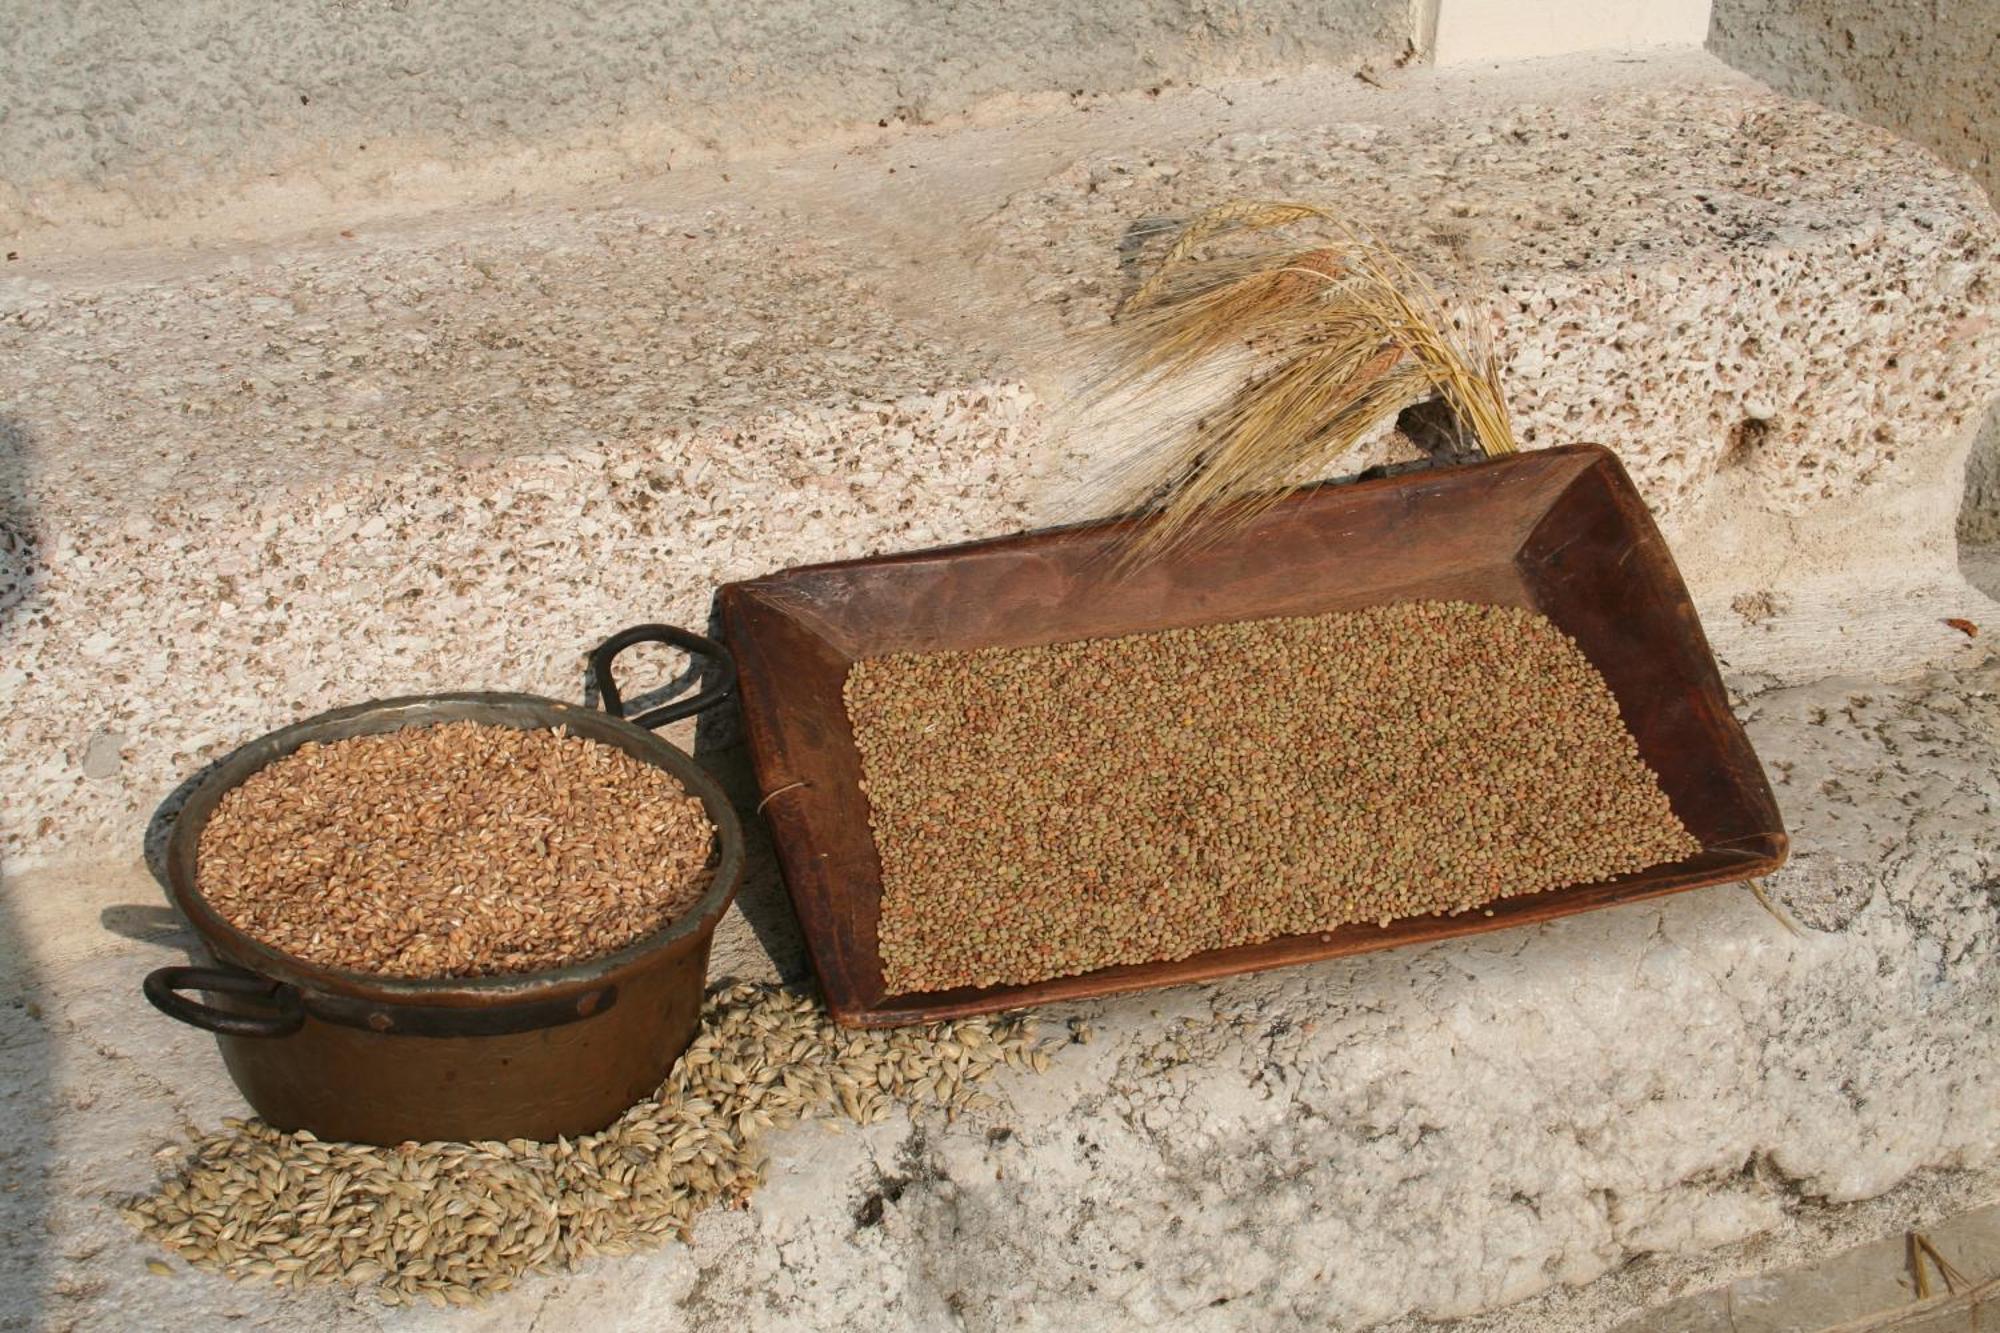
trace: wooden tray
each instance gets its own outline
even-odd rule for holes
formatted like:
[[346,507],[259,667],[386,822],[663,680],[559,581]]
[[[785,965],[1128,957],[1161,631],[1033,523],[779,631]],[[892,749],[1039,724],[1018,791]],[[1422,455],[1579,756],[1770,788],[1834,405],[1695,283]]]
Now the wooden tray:
[[[790,894],[830,1011],[844,1025],[885,1026],[1178,983],[1503,928],[1770,872],[1784,861],[1788,842],[1771,788],[1728,702],[1699,621],[1669,552],[1615,454],[1597,446],[1572,446],[1443,470],[1316,488],[1283,501],[1226,542],[1169,556],[1120,579],[1104,557],[1127,520],[795,570],[725,586],[719,594],[725,635],[738,658],[749,745]],[[1487,915],[1426,916],[1207,951],[1180,961],[1118,966],[1032,984],[887,995],[876,949],[881,875],[842,690],[851,663],[882,653],[1031,645],[1219,622],[1322,613],[1421,598],[1532,606],[1571,634],[1608,681],[1642,754],[1703,851],[1683,861],[1610,880],[1499,901]]]

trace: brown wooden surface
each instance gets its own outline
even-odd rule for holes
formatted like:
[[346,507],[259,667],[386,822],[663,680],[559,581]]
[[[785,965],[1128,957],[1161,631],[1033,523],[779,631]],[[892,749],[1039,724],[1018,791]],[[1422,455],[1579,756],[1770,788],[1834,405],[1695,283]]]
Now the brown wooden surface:
[[[1516,926],[1595,908],[1766,873],[1782,862],[1788,844],[1773,794],[1729,704],[1700,625],[1671,557],[1616,456],[1597,446],[1572,446],[1453,469],[1313,489],[1281,502],[1242,531],[1204,548],[1180,551],[1122,577],[1112,566],[1118,535],[1132,520],[1036,533],[956,547],[791,570],[722,588],[724,631],[739,660],[743,714],[761,791],[776,794],[766,808],[791,897],[829,1008],[846,1025],[890,1025],[1170,984]],[[1421,598],[1532,606],[1570,633],[1608,681],[1643,755],[1704,851],[1684,861],[1616,879],[1495,902],[1492,915],[1427,916],[1207,951],[1184,960],[1113,967],[1045,982],[905,995],[884,994],[876,941],[881,875],[841,688],[853,661],[886,653],[1030,645],[1231,621],[1316,614]]]

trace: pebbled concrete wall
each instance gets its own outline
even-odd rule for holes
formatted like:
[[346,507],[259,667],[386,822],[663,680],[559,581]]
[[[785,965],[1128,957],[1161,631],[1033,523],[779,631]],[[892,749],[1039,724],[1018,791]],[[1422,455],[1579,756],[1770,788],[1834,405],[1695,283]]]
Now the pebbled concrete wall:
[[[2000,201],[2000,6],[1993,0],[1714,0],[1708,47],[1727,62],[1785,92],[1886,127],[1923,144],[1982,184],[1990,199]],[[1986,420],[1969,458],[1959,534],[1965,542],[2000,543],[2000,410]]]
[[364,189],[408,191],[411,172],[477,172],[521,152],[601,150],[637,168],[696,154],[953,114],[996,96],[1101,93],[1399,53],[1410,31],[1407,0],[1079,0],[1033,5],[997,0],[596,0],[574,5],[520,5],[507,0],[329,0],[274,6],[247,0],[181,0],[140,6],[113,0],[0,0],[0,231],[78,220],[111,224],[198,207],[211,195],[302,172],[342,197]]

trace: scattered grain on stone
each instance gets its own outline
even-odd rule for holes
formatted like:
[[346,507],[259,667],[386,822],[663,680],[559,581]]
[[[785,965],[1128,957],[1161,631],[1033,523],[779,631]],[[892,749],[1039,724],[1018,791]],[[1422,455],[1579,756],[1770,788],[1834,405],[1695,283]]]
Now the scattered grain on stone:
[[1604,680],[1568,635],[1532,610],[1454,602],[1412,602],[1313,617],[1240,622],[1027,648],[885,656],[856,663],[845,685],[883,876],[878,945],[890,993],[1025,982],[1361,923],[1476,909],[1494,901],[1644,869],[1699,850],[1641,758]]
[[695,903],[708,887],[713,830],[701,804],[672,775],[612,747],[566,733],[457,722],[303,746],[260,770],[223,797],[201,835],[197,865],[198,890],[228,922],[271,946],[314,964],[406,977],[463,977],[548,969],[612,953],[656,931]]
[[125,1214],[142,1232],[197,1267],[296,1287],[340,1281],[372,1288],[388,1303],[462,1304],[508,1287],[526,1272],[569,1268],[594,1254],[620,1255],[687,1235],[699,1213],[720,1203],[743,1204],[762,1177],[764,1131],[836,1111],[864,1124],[887,1118],[892,1103],[941,1105],[949,1117],[993,1103],[978,1087],[1000,1066],[1046,1064],[1027,1020],[977,1018],[890,1030],[837,1028],[813,998],[768,985],[742,984],[712,994],[698,1035],[659,1091],[601,1133],[553,1142],[408,1143],[394,1149],[336,1143],[235,1119],[171,1157],[168,1175],[152,1194],[127,1202]]

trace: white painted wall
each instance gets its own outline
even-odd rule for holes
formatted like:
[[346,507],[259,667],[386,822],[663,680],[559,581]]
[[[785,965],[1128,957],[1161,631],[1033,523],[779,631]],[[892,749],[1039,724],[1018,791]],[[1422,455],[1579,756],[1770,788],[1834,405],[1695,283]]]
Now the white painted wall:
[[1419,0],[1416,21],[1420,43],[1430,50],[1434,63],[1443,66],[1544,57],[1589,51],[1696,45],[1705,42],[1710,22],[1710,0]]

